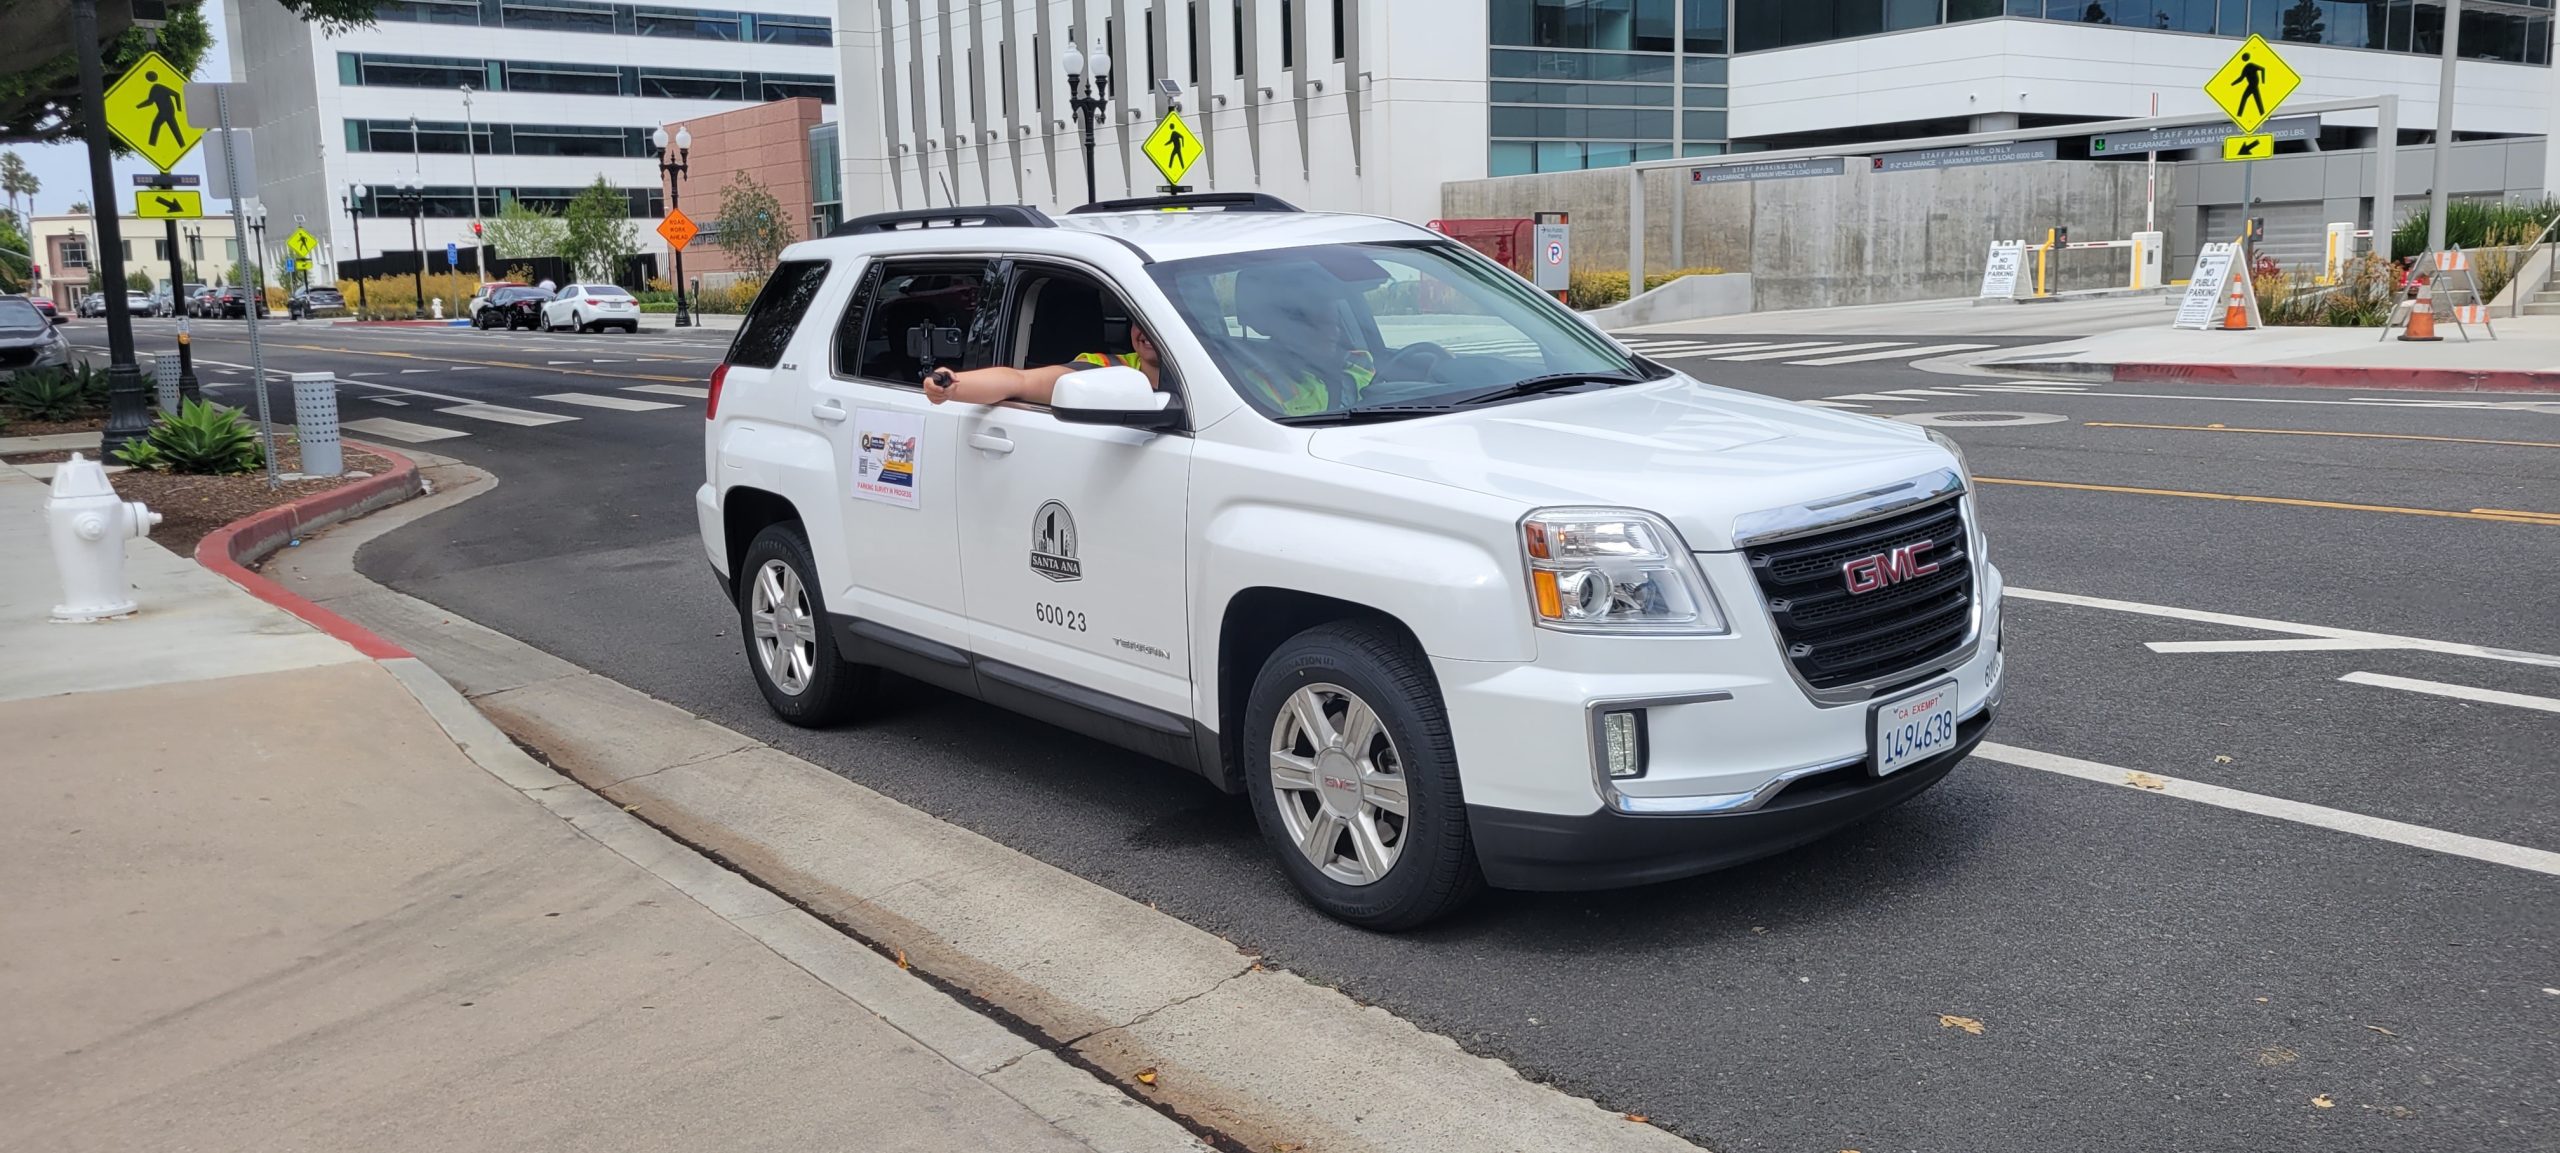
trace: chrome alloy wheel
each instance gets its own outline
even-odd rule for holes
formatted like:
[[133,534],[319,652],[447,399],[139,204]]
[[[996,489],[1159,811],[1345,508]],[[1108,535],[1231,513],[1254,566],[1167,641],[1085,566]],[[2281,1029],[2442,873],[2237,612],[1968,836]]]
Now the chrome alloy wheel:
[[1372,708],[1351,691],[1326,682],[1304,686],[1290,696],[1274,722],[1269,751],[1270,775],[1279,815],[1298,850],[1326,876],[1345,885],[1364,886],[1382,879],[1394,868],[1405,842],[1410,810],[1403,759]]
[[761,666],[772,683],[786,695],[797,696],[808,689],[815,671],[818,624],[812,614],[808,594],[796,572],[785,561],[768,560],[755,576],[750,599],[751,640]]

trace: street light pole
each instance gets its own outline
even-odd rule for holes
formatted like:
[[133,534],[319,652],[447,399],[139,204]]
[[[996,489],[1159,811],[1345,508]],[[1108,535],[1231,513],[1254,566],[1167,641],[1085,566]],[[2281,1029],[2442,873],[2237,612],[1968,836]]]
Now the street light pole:
[[[2445,248],[2448,204],[2449,148],[2452,133],[2459,34],[2460,0],[2445,0],[2440,64],[2439,93],[2433,150],[2433,167],[2428,234],[2429,252],[2442,252]],[[2379,192],[2386,202],[2394,195],[2394,190],[2384,189]],[[2393,147],[2397,142],[2379,141],[2378,146]]]
[[264,245],[264,232],[266,225],[266,211],[261,204],[249,209],[246,220],[253,240],[248,251],[253,259],[247,260],[250,284],[247,289],[255,294],[244,301],[244,313],[251,313],[264,306],[264,265],[270,257]]
[[[368,191],[363,184],[355,184],[350,186],[343,202],[350,218],[354,247],[354,262],[359,263],[363,260],[361,240],[361,213],[362,203]],[[365,279],[359,275],[355,280],[358,292],[358,312],[363,312],[365,308]]]
[[[658,149],[662,183],[667,191],[671,210],[680,210],[680,185],[689,168],[689,150],[692,137],[688,128],[680,126],[672,139],[675,153],[671,160],[667,151],[672,140],[662,125],[653,134],[653,142]],[[688,307],[682,249],[671,245],[676,297],[675,327],[686,327],[694,325]]]
[[1099,200],[1096,173],[1096,128],[1109,102],[1112,60],[1098,38],[1094,50],[1089,57],[1070,44],[1060,53],[1059,64],[1067,78],[1071,105],[1080,125],[1088,204]]
[[407,201],[412,229],[413,254],[417,258],[413,268],[413,281],[416,299],[412,319],[425,318],[426,300],[423,283],[424,252],[420,240],[420,219],[422,215],[423,186],[413,181],[400,184],[400,191]]
[[472,188],[472,201],[471,214],[475,261],[480,279],[486,280],[490,277],[486,254],[480,200],[480,189],[476,168],[476,123],[472,105],[473,86],[466,84],[460,86],[466,118],[465,146],[470,165],[470,176]]
[[72,7],[79,90],[84,113],[83,135],[87,146],[98,247],[91,263],[113,256],[104,269],[101,282],[109,340],[109,418],[102,434],[100,456],[111,459],[121,447],[148,434],[144,383],[135,363],[133,333],[127,303],[122,248],[105,111],[103,67],[98,39],[97,0],[74,0]]

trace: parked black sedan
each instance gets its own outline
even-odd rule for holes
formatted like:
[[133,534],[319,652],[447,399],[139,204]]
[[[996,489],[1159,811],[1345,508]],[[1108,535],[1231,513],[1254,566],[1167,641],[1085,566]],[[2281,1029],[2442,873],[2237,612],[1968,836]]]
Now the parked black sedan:
[[262,293],[237,285],[221,289],[215,298],[213,306],[217,316],[222,319],[245,318],[249,307],[254,306],[259,317],[264,318],[270,315]]
[[552,294],[534,287],[503,287],[497,289],[474,317],[475,326],[483,329],[504,328],[510,331],[520,328],[539,330],[542,326],[542,310],[544,303],[552,299]]
[[344,315],[348,312],[345,299],[339,290],[333,287],[311,286],[295,292],[288,300],[288,312],[291,318],[298,320],[321,316]]

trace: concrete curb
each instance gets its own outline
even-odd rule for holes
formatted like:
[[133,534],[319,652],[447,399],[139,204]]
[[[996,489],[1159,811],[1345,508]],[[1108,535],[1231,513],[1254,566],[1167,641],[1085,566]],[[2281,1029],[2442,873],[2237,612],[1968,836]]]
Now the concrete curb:
[[430,319],[412,320],[335,320],[328,322],[333,326],[358,327],[381,327],[394,326],[417,327],[467,327],[470,323],[469,318],[448,318],[441,320]]
[[1971,370],[1994,373],[2013,373],[2108,382],[2195,383],[2345,389],[2533,393],[2560,392],[2560,371],[2427,369],[2347,365],[2225,364],[2065,361],[1996,361],[1971,363]]
[[[884,796],[835,773],[368,580],[352,568],[363,542],[484,490],[476,476],[440,479],[438,497],[340,531],[297,552],[292,562],[314,596],[382,626],[452,675],[477,711],[449,727],[459,744],[531,749],[552,767],[510,762],[501,779],[531,783],[557,770],[585,787],[544,789],[539,797],[576,793],[597,810],[638,819],[753,879],[764,900],[786,899],[795,917],[757,913],[750,921],[872,946],[868,964],[902,964],[933,983],[947,1012],[980,1005],[1013,1025],[1009,1032],[972,1013],[969,1038],[993,1028],[1029,1051],[985,1076],[1037,1112],[1071,1106],[1112,1114],[1136,1102],[1157,1123],[1180,1117],[1236,1147],[1434,1153],[1449,1149],[1669,1153],[1696,1149],[1673,1134],[1523,1077],[1518,1071],[1310,979],[1263,965],[1235,944],[1110,890]],[[1002,1050],[901,1017],[926,1010],[859,994],[858,1000],[964,1066]],[[1071,1100],[1011,1083],[1018,1077],[1089,1087]]]
[[194,559],[255,596],[286,611],[378,660],[411,656],[405,649],[306,599],[247,567],[306,533],[410,499],[425,491],[415,464],[403,455],[367,444],[360,446],[393,462],[392,471],[271,508],[218,529],[200,540]]

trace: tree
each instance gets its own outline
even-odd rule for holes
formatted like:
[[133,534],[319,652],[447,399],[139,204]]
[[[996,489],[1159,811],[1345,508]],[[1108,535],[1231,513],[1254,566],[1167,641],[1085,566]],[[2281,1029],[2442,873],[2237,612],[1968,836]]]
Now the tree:
[[2282,14],[2281,39],[2292,42],[2321,43],[2325,32],[2324,12],[2315,0],[2299,0]]
[[484,241],[489,255],[495,258],[557,257],[561,255],[566,233],[565,225],[559,216],[510,199],[504,204],[498,217],[485,222]]
[[22,292],[28,290],[31,271],[33,244],[21,227],[14,211],[0,213],[0,292]]
[[87,199],[80,199],[74,201],[69,207],[70,213],[74,215],[90,215],[92,211],[91,204]]
[[7,194],[9,208],[17,209],[21,197],[25,197],[26,209],[22,219],[32,216],[34,209],[33,198],[41,189],[41,180],[30,171],[21,156],[14,150],[0,152],[0,193]]
[[[0,73],[0,142],[47,143],[80,137],[81,105],[68,4],[39,5],[20,0],[8,0],[0,9],[9,13],[8,28],[13,45],[34,47],[11,52],[11,61],[32,60],[36,62]],[[156,49],[188,76],[194,76],[213,40],[198,0],[170,0],[164,26],[156,30],[130,27],[101,42],[101,55],[105,76],[110,84],[147,51]],[[379,0],[277,0],[289,12],[332,33],[372,25]],[[117,154],[130,154],[120,141],[113,146]]]
[[638,250],[637,234],[630,220],[631,198],[600,175],[571,201],[565,213],[564,235],[559,254],[581,280],[607,281],[614,277],[622,258]]
[[723,190],[722,207],[714,222],[714,243],[732,258],[744,275],[760,280],[771,272],[781,251],[795,240],[794,231],[776,197],[750,175],[740,171]]

